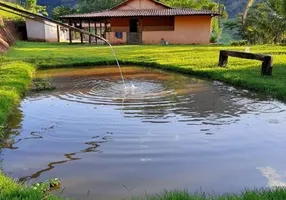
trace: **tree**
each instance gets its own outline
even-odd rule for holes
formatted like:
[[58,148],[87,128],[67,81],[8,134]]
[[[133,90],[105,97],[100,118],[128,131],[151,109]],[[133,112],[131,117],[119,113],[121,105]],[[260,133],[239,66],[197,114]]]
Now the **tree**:
[[107,9],[111,8],[116,5],[122,2],[124,0],[77,0],[79,8],[79,11],[83,13],[90,12],[98,11]]
[[26,0],[25,4],[24,5],[24,6],[28,11],[39,14],[45,15],[47,16],[48,14],[46,8],[46,6],[43,6],[37,5],[37,0]]
[[77,12],[77,11],[78,10],[67,7],[63,6],[59,6],[57,7],[56,7],[53,9],[52,16],[53,19],[58,20],[61,18],[59,17],[65,15],[69,14],[73,14]]
[[246,7],[244,11],[242,19],[242,23],[245,24],[245,21],[247,17],[248,12],[252,5],[254,4],[255,0],[248,0]]
[[285,40],[286,28],[286,0],[268,0],[257,4],[249,9],[246,19],[240,14],[235,21],[225,25],[232,29],[237,29],[240,36],[247,41],[252,44],[274,44],[283,42]]

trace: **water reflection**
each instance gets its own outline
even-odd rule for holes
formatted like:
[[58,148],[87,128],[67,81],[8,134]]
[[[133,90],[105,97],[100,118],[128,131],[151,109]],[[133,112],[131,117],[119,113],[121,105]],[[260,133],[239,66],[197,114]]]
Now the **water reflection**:
[[[274,188],[277,187],[284,187],[284,188],[286,187],[286,183],[285,181],[283,183],[282,178],[282,176],[281,175],[277,173],[277,170],[271,167],[258,167],[260,168],[256,168],[261,172],[264,177],[268,179],[268,187]],[[285,180],[285,173],[284,175],[284,180]]]
[[[109,68],[94,69],[72,70],[66,70],[44,71],[38,75],[52,77],[53,83],[57,88],[56,92],[46,94],[45,98],[53,96],[63,100],[72,102],[96,105],[105,105],[114,106],[114,109],[122,110],[125,117],[132,118],[136,117],[141,118],[144,122],[157,123],[170,123],[175,116],[182,116],[182,122],[189,122],[190,125],[198,125],[202,123],[214,125],[221,125],[227,123],[232,123],[239,119],[239,115],[250,111],[259,109],[259,113],[265,109],[276,113],[278,109],[281,113],[280,107],[272,107],[269,104],[267,109],[260,99],[247,99],[248,92],[243,93],[232,88],[223,85],[217,82],[211,83],[196,79],[168,73],[161,73],[146,69],[138,68],[128,68],[124,69],[126,81],[126,85],[134,84],[137,88],[132,92],[126,91],[118,76],[117,68]],[[32,96],[33,100],[36,97]]]
[[[286,138],[284,129],[286,125],[286,108],[285,104],[257,94],[227,86],[219,82],[211,82],[177,74],[136,67],[123,67],[126,85],[137,87],[126,91],[120,78],[117,67],[62,69],[39,71],[38,76],[50,79],[56,90],[38,93],[30,93],[23,101],[20,108],[16,111],[10,121],[3,151],[3,170],[24,181],[41,181],[53,177],[61,177],[65,189],[64,194],[78,199],[120,199],[135,195],[144,195],[145,191],[156,193],[164,189],[186,188],[193,192],[201,187],[207,191],[219,193],[230,192],[240,192],[246,188],[267,186],[268,182],[257,170],[257,166],[273,166],[284,167],[286,150],[284,146]],[[122,185],[130,187],[136,186],[131,193],[126,194],[126,190]],[[86,197],[87,190],[92,192]]]
[[[32,179],[38,178],[42,173],[52,170],[56,165],[63,164],[67,162],[79,160],[82,158],[80,156],[76,157],[78,155],[76,154],[85,153],[91,153],[91,152],[95,153],[100,153],[100,150],[97,148],[101,146],[99,145],[105,143],[107,140],[107,138],[103,136],[102,141],[92,141],[84,143],[88,146],[88,147],[78,152],[68,153],[64,154],[64,155],[66,159],[58,161],[50,162],[47,167],[48,168],[42,169],[33,174],[28,176],[20,177],[19,180],[21,182],[25,182]],[[40,139],[44,138],[41,136],[37,136],[39,137],[34,137],[34,139]],[[21,141],[21,139],[20,139],[13,144],[15,144]],[[28,139],[33,139],[33,137],[29,138],[26,138],[23,140]],[[18,149],[14,147],[10,149]],[[92,137],[95,138],[97,137]]]

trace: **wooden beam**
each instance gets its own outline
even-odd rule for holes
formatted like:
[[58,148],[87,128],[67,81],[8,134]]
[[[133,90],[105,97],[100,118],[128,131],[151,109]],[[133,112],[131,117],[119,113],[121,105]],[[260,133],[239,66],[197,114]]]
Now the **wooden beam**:
[[262,61],[261,75],[266,76],[270,76],[272,75],[273,61],[273,57],[269,55],[259,54],[249,53],[245,52],[233,51],[222,50],[220,51],[219,60],[219,66],[224,67],[226,67],[228,62],[228,56],[241,58],[248,59],[257,60]]
[[[89,32],[91,32],[91,25],[90,20],[89,18],[88,23]],[[89,44],[91,44],[91,35],[89,35]]]
[[241,58],[250,59],[264,61],[266,55],[260,54],[249,53],[245,52],[235,51],[221,50],[220,53],[221,55],[228,56],[236,57]]

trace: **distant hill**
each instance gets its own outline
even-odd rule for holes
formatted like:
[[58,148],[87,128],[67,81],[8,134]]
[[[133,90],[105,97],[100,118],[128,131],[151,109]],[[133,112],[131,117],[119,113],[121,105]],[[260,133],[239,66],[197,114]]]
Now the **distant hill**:
[[41,5],[47,6],[48,11],[51,15],[53,9],[58,6],[74,7],[75,6],[77,1],[75,0],[38,0],[38,4]]
[[[225,4],[227,12],[228,12],[229,16],[229,18],[233,18],[238,14],[243,12],[246,6],[248,0],[225,0],[226,2]],[[223,0],[222,2],[224,3]]]

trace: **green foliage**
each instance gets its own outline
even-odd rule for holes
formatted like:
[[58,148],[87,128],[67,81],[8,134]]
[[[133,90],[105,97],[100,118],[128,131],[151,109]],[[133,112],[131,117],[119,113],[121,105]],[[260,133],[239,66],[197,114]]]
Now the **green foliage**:
[[67,7],[63,6],[59,6],[57,7],[56,7],[53,9],[52,18],[56,20],[58,20],[61,18],[59,17],[65,15],[69,14],[73,14],[77,12],[77,11],[78,10]]
[[286,198],[286,189],[282,188],[277,188],[273,189],[269,189],[251,190],[253,191],[247,190],[238,195],[234,194],[226,194],[222,195],[210,194],[202,193],[192,194],[188,193],[189,192],[185,190],[181,191],[179,190],[173,191],[166,191],[160,194],[147,196],[143,198],[135,198],[133,199],[142,200],[195,200],[285,200]]
[[26,0],[25,4],[25,8],[29,11],[35,13],[45,15],[47,16],[48,14],[46,8],[46,6],[43,6],[37,5],[37,0]]
[[231,42],[231,45],[234,46],[244,46],[248,44],[248,41],[246,40],[239,40]]
[[264,2],[256,4],[256,5],[249,9],[248,14],[246,20],[242,16],[238,16],[236,20],[227,23],[226,27],[233,30],[237,30],[237,32],[243,39],[247,40],[252,44],[274,44],[281,43],[285,41],[286,35],[286,0],[265,0]]
[[33,78],[31,89],[33,91],[42,91],[53,90],[56,88],[53,86],[52,85],[48,79],[40,78],[35,78],[34,80]]
[[49,200],[63,200],[62,198],[54,196],[37,189],[33,189],[32,187],[27,187],[23,185],[18,183],[10,178],[6,176],[1,172],[0,173],[0,186],[1,190],[0,195],[0,200]]
[[4,125],[6,121],[8,116],[12,111],[15,105],[17,105],[20,101],[22,95],[26,90],[30,84],[31,79],[35,69],[34,65],[22,62],[6,62],[0,65],[0,126]]
[[124,1],[122,0],[78,0],[79,11],[83,13],[90,12],[98,11],[108,9]]
[[34,190],[38,190],[42,192],[46,192],[51,190],[56,187],[59,187],[61,183],[59,178],[53,178],[51,179],[50,179],[44,182],[37,183],[32,185],[31,188]]
[[[7,20],[18,21],[22,21],[25,20],[21,17],[17,15],[13,14],[9,12],[3,11],[5,10],[0,10],[0,21],[2,21],[1,18],[3,18]],[[2,3],[4,3],[17,8],[25,10],[25,8],[17,4],[8,2],[1,0],[0,1]],[[0,27],[3,26],[2,22],[0,22]]]

